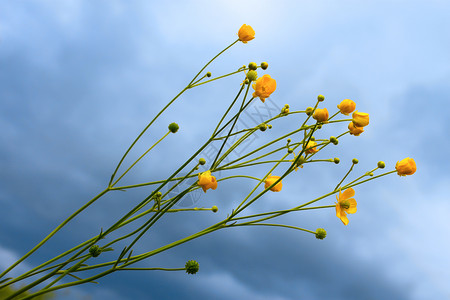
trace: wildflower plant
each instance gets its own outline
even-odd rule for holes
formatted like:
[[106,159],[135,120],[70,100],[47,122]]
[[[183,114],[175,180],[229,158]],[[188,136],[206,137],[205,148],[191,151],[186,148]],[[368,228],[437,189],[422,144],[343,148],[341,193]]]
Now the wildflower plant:
[[[386,166],[384,162],[378,162],[374,168],[360,174],[354,180],[346,180],[359,160],[353,159],[350,169],[345,172],[337,185],[331,187],[320,197],[292,205],[286,204],[284,209],[273,211],[249,212],[248,208],[265,195],[271,198],[279,197],[285,187],[290,184],[289,177],[302,177],[301,168],[320,162],[339,164],[340,158],[323,157],[321,150],[330,145],[338,145],[340,138],[346,135],[358,136],[364,133],[364,127],[369,126],[369,114],[355,110],[358,104],[349,99],[328,105],[323,95],[319,95],[309,108],[304,103],[286,104],[278,114],[255,126],[235,130],[237,122],[252,102],[259,101],[263,103],[277,90],[277,81],[268,74],[262,74],[270,67],[266,61],[259,65],[253,62],[223,75],[213,76],[213,72],[206,69],[223,53],[238,43],[247,43],[255,39],[255,32],[251,26],[244,24],[238,31],[238,38],[208,62],[193,78],[147,125],[127,149],[115,168],[105,189],[72,214],[20,259],[0,274],[0,289],[16,283],[25,285],[4,299],[22,298],[27,299],[62,289],[86,283],[92,283],[104,276],[119,271],[145,270],[184,271],[189,275],[199,272],[199,262],[189,259],[184,266],[162,268],[158,267],[142,267],[140,263],[167,250],[219,230],[247,226],[265,226],[289,228],[301,231],[320,240],[327,236],[325,228],[306,229],[307,224],[285,224],[277,223],[281,216],[288,214],[307,213],[311,210],[323,209],[324,213],[334,218],[332,209],[345,226],[350,223],[347,215],[356,213],[357,199],[364,198],[361,194],[355,196],[358,185],[395,173],[401,176],[412,175],[416,170],[415,161],[410,158],[401,159],[392,171],[376,174]],[[200,148],[191,152],[190,157],[168,176],[155,181],[123,185],[120,181],[146,156],[150,156],[170,134],[184,134],[177,123],[169,124],[166,133],[128,166],[124,165],[125,159],[136,144],[163,113],[186,92],[203,85],[212,83],[229,76],[239,76],[242,80],[235,97],[229,102],[229,106],[215,125],[206,128],[204,133],[207,137]],[[132,189],[147,189],[147,196],[107,228],[98,228],[98,233],[84,242],[69,249],[16,277],[10,277],[10,272],[39,249],[62,228],[106,194]],[[170,214],[196,214],[206,211],[217,212],[221,205],[209,207],[207,201],[198,203],[202,207],[176,208],[183,197],[199,190],[214,196],[225,181],[246,180],[251,189],[247,195],[243,195],[224,219],[217,219],[214,223],[195,233],[142,253],[136,253],[135,248],[143,236],[147,235],[156,223]],[[241,147],[249,139],[262,130],[271,141],[262,142],[253,148],[247,148],[236,158],[231,158],[230,154]],[[281,119],[290,118],[289,126],[284,134],[274,136],[272,128]],[[213,143],[218,149],[212,159],[207,160],[200,156],[205,149]],[[335,136],[320,139],[320,130],[325,127],[337,127]],[[106,259],[105,252],[113,253],[115,258],[111,260]],[[119,237],[113,234],[119,231],[126,233]],[[336,195],[337,202],[332,202],[332,195]],[[125,242],[126,246],[122,249],[117,247]],[[187,181],[193,183],[183,185]]]

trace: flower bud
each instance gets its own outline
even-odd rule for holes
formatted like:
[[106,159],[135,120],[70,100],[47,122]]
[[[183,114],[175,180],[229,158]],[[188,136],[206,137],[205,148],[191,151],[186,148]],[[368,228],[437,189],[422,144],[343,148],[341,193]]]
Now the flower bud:
[[247,43],[248,41],[253,40],[255,36],[255,32],[251,26],[244,24],[243,24],[239,30],[238,33],[239,40],[243,42],[243,43]]
[[313,118],[319,122],[327,122],[329,115],[328,110],[326,108],[322,109],[317,108],[314,113],[313,116]]
[[361,112],[355,111],[352,115],[353,122],[355,127],[363,127],[368,125],[369,123],[369,114]]
[[216,213],[218,211],[218,207],[216,206],[212,206],[211,211],[212,209],[212,212]]
[[353,158],[352,161],[353,164],[358,164],[359,161],[357,160],[359,159]]
[[281,114],[288,114],[290,112],[289,108],[285,107],[284,106],[281,110]]
[[168,128],[172,133],[176,133],[178,131],[179,127],[180,126],[176,123],[172,123],[170,124],[169,124]]
[[212,76],[211,72],[207,72],[206,75],[207,77],[211,77]]
[[323,240],[326,236],[326,230],[322,228],[318,228],[316,231],[316,234],[315,235],[317,239],[319,239]]
[[254,62],[250,62],[248,66],[249,70],[256,70],[257,68],[257,64]]
[[296,165],[298,167],[302,166],[306,161],[306,158],[304,156],[300,156],[297,160]]
[[359,136],[363,131],[364,133],[364,131],[363,127],[356,127],[353,122],[350,122],[348,126],[348,128],[350,132],[351,135]]
[[185,265],[186,273],[191,274],[196,274],[198,272],[199,268],[199,263],[194,260],[188,260]]
[[313,136],[311,136],[310,140],[313,141],[315,141],[315,137]]
[[337,142],[337,138],[333,136],[332,135],[329,139],[332,144],[333,142],[333,144]]
[[264,131],[267,129],[267,125],[263,123],[264,124],[260,124],[259,126],[259,130]]
[[155,195],[155,197],[160,198],[162,197],[162,193],[158,191]]
[[312,113],[314,109],[311,107],[307,107],[305,111],[308,116],[310,116]]
[[291,139],[289,137],[287,140],[288,145],[291,141]]
[[92,257],[96,257],[100,255],[102,251],[102,249],[97,245],[92,245],[89,250],[89,252]]
[[340,160],[340,159],[336,157],[336,158],[333,159],[333,160],[335,164],[339,164]]
[[261,68],[264,70],[266,70],[268,67],[268,63],[266,62],[262,62],[261,64]]
[[287,152],[289,153],[293,153],[294,150],[292,148],[288,148]]
[[318,101],[320,102],[324,101],[325,97],[322,95],[318,95]]
[[199,164],[202,165],[203,165],[207,162],[206,161],[204,158],[200,158],[199,160]]
[[272,129],[272,125],[270,124],[267,125],[269,129]]
[[310,154],[317,153],[319,150],[318,151],[316,147],[314,147],[318,144],[317,143],[311,140],[310,140],[307,145],[306,147],[307,151],[306,149],[305,153]]
[[251,81],[255,81],[257,78],[257,72],[253,70],[252,70],[248,72],[247,75],[246,74],[248,80]]
[[341,103],[337,105],[337,106],[341,113],[345,115],[349,115],[351,113],[355,110],[356,106],[355,102],[349,99],[344,99]]
[[407,158],[397,162],[395,167],[399,176],[403,176],[410,175],[414,174],[416,171],[416,166],[415,161],[411,158],[407,157]]
[[385,162],[381,161],[380,160],[377,164],[378,168],[382,169],[385,168]]
[[[265,182],[265,186],[264,188],[266,189],[272,185],[276,181],[281,177],[279,176],[274,176],[270,175],[266,178]],[[276,185],[269,189],[271,190],[269,191],[278,192],[282,190],[282,181],[279,181]]]

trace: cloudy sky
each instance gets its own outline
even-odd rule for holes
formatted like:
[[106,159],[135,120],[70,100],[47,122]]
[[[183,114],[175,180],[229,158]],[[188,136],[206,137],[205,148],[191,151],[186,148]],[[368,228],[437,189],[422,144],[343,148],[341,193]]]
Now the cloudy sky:
[[[200,272],[193,276],[180,272],[124,272],[100,279],[100,285],[86,285],[57,294],[60,299],[367,299],[450,299],[450,259],[448,255],[450,244],[450,192],[448,124],[450,89],[450,4],[445,1],[302,1],[193,1],[67,1],[0,1],[0,206],[0,268],[4,269],[30,249],[73,211],[104,189],[118,160],[136,136],[162,107],[184,87],[207,61],[237,38],[236,32],[243,23],[249,24],[256,30],[256,38],[247,44],[238,43],[207,69],[215,75],[231,72],[252,61],[269,63],[267,73],[277,80],[277,89],[268,103],[277,109],[288,103],[293,111],[314,105],[318,93],[326,96],[324,106],[332,112],[341,100],[349,98],[356,102],[358,110],[370,113],[370,124],[360,137],[347,136],[317,155],[321,158],[340,157],[341,164],[310,164],[283,181],[283,191],[265,195],[251,212],[258,212],[293,207],[323,194],[333,188],[349,168],[352,157],[360,159],[352,178],[374,167],[380,159],[386,162],[386,170],[392,170],[397,160],[414,157],[418,169],[414,176],[402,178],[394,174],[355,188],[359,211],[350,217],[350,224],[345,227],[330,209],[291,214],[279,222],[314,230],[320,226],[328,231],[327,239],[319,241],[309,234],[287,229],[258,227],[231,229],[217,232],[171,250],[142,263],[141,267],[181,267],[189,258],[200,262]],[[165,178],[196,150],[211,132],[213,125],[235,96],[242,78],[233,77],[188,91],[160,118],[131,155],[135,158],[166,132],[167,124],[174,121],[180,124],[180,132],[170,136],[123,181],[130,184]],[[135,253],[145,252],[193,233],[224,218],[251,189],[253,182],[237,180],[182,204],[186,206],[220,207],[218,213],[179,214],[162,219],[134,249]],[[15,275],[96,234],[145,197],[152,189],[135,189],[107,195],[63,230],[15,271]],[[284,126],[294,129],[304,120],[299,114],[286,123],[273,124],[274,129],[258,134],[255,146],[284,132]],[[341,133],[344,128],[337,126],[316,135],[324,138]],[[247,113],[242,120],[254,126],[252,115]],[[320,201],[322,205],[334,204],[331,197]]]

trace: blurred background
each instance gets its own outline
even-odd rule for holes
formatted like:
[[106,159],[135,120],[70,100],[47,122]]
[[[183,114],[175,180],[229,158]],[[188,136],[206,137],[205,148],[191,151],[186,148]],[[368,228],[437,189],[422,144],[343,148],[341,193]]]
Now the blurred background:
[[[386,161],[386,170],[392,170],[396,162],[406,157],[415,158],[417,174],[401,178],[394,174],[355,188],[359,211],[349,217],[350,225],[344,226],[331,209],[292,214],[281,219],[281,223],[312,229],[325,228],[329,234],[325,240],[317,240],[311,234],[278,228],[241,228],[215,232],[145,261],[140,267],[183,267],[187,260],[196,259],[201,269],[195,276],[179,272],[123,272],[100,279],[100,285],[84,285],[57,293],[56,299],[373,299],[450,299],[450,243],[449,160],[448,123],[450,92],[450,5],[448,1],[196,1],[42,1],[0,1],[0,207],[0,268],[4,269],[24,254],[80,206],[104,189],[119,159],[137,135],[161,108],[183,88],[207,61],[237,38],[236,33],[242,24],[250,24],[256,32],[255,40],[236,44],[208,68],[214,76],[231,72],[248,63],[267,61],[270,67],[263,73],[277,80],[277,89],[266,104],[252,107],[259,115],[244,115],[243,120],[253,127],[258,117],[289,103],[292,111],[315,105],[318,93],[326,96],[322,106],[334,113],[339,102],[348,97],[357,103],[357,110],[370,113],[370,124],[360,137],[344,136],[337,147],[330,145],[317,158],[341,158],[341,164],[321,163],[307,165],[285,180],[281,193],[267,193],[250,212],[259,212],[293,207],[322,195],[335,186],[350,167],[352,157],[360,159],[351,179],[373,168],[379,160]],[[124,183],[139,183],[163,178],[170,174],[204,142],[236,93],[243,78],[235,76],[188,91],[158,121],[137,146],[128,163],[165,133],[170,122],[178,122],[180,131],[169,137],[124,179]],[[137,255],[193,233],[224,218],[253,187],[253,182],[234,180],[182,203],[185,207],[218,205],[219,213],[201,212],[167,217],[155,226],[133,250]],[[91,237],[149,194],[150,188],[108,194],[68,226],[11,274],[16,275]],[[274,122],[272,130],[258,133],[254,147],[303,122],[305,116],[298,114],[286,121]],[[342,124],[315,135],[324,138],[344,132],[346,126]],[[321,200],[320,205],[334,204],[334,197]]]

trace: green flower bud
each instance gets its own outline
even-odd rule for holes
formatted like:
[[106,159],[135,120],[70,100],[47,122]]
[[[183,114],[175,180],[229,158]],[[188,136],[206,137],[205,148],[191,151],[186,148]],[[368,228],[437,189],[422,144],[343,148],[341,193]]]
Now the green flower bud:
[[333,136],[332,135],[329,139],[331,143],[335,143],[337,140],[337,138]]
[[288,153],[293,153],[294,150],[292,148],[288,148],[287,152],[288,150]]
[[203,165],[207,162],[206,161],[204,158],[200,158],[199,160],[199,164],[202,165]]
[[289,137],[287,140],[288,145],[291,141],[291,139]]
[[249,62],[248,68],[249,66],[249,70],[256,70],[257,68],[257,64],[255,62],[251,62],[250,64]]
[[284,107],[289,108],[290,108],[289,104],[285,104]]
[[191,274],[196,274],[198,272],[199,268],[199,263],[194,260],[188,260],[185,265],[186,273]]
[[318,228],[316,231],[316,234],[315,235],[317,239],[319,239],[323,240],[326,236],[326,230],[322,228]]
[[252,70],[248,72],[246,76],[248,77],[246,78],[250,81],[256,81],[257,77],[257,72],[253,70]]
[[244,84],[249,84],[250,81],[247,79],[245,79],[244,82]]
[[305,109],[307,115],[310,116],[312,113],[314,109],[311,107],[307,107],[306,110]]
[[216,206],[212,206],[212,210],[211,208],[212,212],[216,213],[218,211],[218,207]]
[[385,163],[383,161],[379,161],[377,164],[378,168],[382,169],[385,168]]
[[359,160],[358,162],[358,159],[354,158],[353,160],[352,158],[352,163],[354,164],[358,164]]
[[261,64],[261,68],[264,70],[266,70],[268,67],[268,63],[266,62],[262,62]]
[[268,126],[269,129],[272,129],[272,125],[270,123]]
[[336,157],[336,158],[333,159],[333,160],[335,164],[339,164],[340,160],[340,159]]
[[154,195],[158,198],[161,198],[162,197],[162,193],[160,192],[158,192]]
[[322,102],[323,100],[324,102],[325,97],[322,95],[318,95],[318,101]]
[[100,255],[102,251],[100,247],[98,245],[94,245],[90,247],[89,252],[92,257],[96,257]]
[[180,126],[176,123],[172,123],[170,124],[169,124],[168,128],[172,133],[176,133],[178,131],[179,127]]
[[318,124],[317,127],[319,129],[321,129],[322,128],[322,124]]
[[310,139],[311,141],[315,141],[315,137],[313,135]]
[[211,77],[212,76],[211,72],[207,72],[206,75],[207,77]]
[[259,130],[264,131],[267,129],[267,125],[265,124],[260,124],[259,126]]
[[374,175],[372,171],[371,173],[370,171],[369,176],[373,176]]

